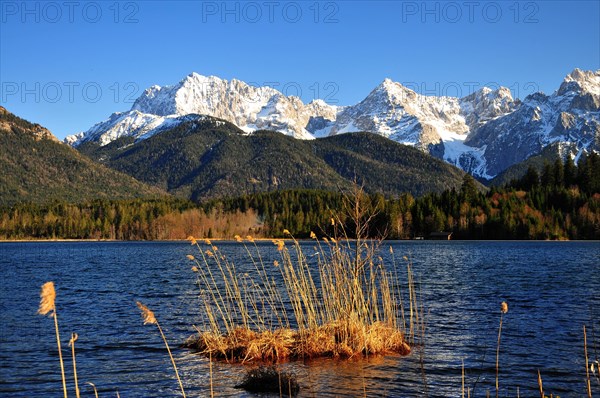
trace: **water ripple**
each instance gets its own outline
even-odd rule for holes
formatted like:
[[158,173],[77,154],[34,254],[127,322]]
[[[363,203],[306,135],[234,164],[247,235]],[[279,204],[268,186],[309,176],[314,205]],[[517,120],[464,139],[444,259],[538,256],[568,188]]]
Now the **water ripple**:
[[[349,361],[319,360],[282,364],[298,375],[302,389],[300,395],[310,397],[362,396],[373,397],[419,396],[441,397],[460,396],[462,363],[466,374],[466,383],[479,397],[495,388],[495,363],[501,301],[509,301],[509,313],[504,316],[500,352],[500,385],[504,396],[515,396],[518,387],[521,396],[537,396],[537,369],[541,372],[547,391],[566,397],[585,395],[582,326],[588,325],[588,341],[600,347],[600,307],[592,305],[600,301],[600,247],[599,242],[393,242],[397,272],[403,278],[407,262],[397,259],[406,254],[413,262],[426,312],[427,331],[422,359],[418,348],[408,357],[380,357]],[[185,255],[193,253],[188,243],[90,243],[72,242],[68,243],[0,243],[0,268],[2,283],[0,290],[0,395],[8,397],[41,397],[62,395],[53,320],[36,315],[40,285],[52,279],[57,285],[57,310],[65,353],[70,332],[78,332],[77,365],[82,392],[91,393],[85,382],[94,382],[101,396],[114,396],[117,389],[122,397],[158,397],[177,396],[179,390],[163,343],[154,325],[143,325],[135,301],[140,300],[154,310],[170,342],[189,396],[207,396],[210,383],[207,359],[178,346],[194,331],[193,324],[201,324],[197,286]],[[213,367],[213,380],[216,396],[254,397],[234,387],[244,374],[244,366],[216,362]],[[253,266],[236,243],[218,242],[219,250],[235,261],[239,272],[253,272]],[[278,257],[272,243],[259,243],[266,264]],[[387,250],[381,253],[389,267],[393,266]],[[71,363],[66,361],[67,374],[72,374]],[[305,243],[305,249],[311,253],[313,243]],[[590,355],[597,359],[599,353],[593,350]],[[599,386],[594,385],[596,395],[600,394]]]

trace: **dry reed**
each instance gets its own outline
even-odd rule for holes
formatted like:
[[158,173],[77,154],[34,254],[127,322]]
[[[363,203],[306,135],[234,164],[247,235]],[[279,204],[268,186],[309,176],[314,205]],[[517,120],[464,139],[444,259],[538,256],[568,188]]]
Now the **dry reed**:
[[39,311],[38,309],[38,314],[42,315],[46,315],[51,312],[50,316],[54,319],[55,330],[61,371],[64,398],[67,398],[67,392],[66,381],[60,338],[57,316],[55,304],[56,294],[54,283],[51,281],[42,285],[40,296],[41,297]]
[[543,385],[541,374],[539,368],[538,371],[538,385],[540,396],[541,398],[545,398],[544,394]]
[[95,398],[98,398],[98,392],[96,386],[91,382],[87,382],[87,384],[91,385],[94,391]]
[[508,305],[506,302],[502,302],[500,307],[501,313],[499,330],[498,334],[498,338],[496,356],[496,377],[495,382],[496,394],[496,398],[498,398],[499,394],[499,357],[501,337],[502,328],[503,320],[503,315],[508,312]]
[[175,372],[182,394],[184,398],[186,397],[185,391],[181,380],[179,374],[175,361],[165,336],[160,325],[157,320],[153,311],[138,301],[136,303],[142,313],[142,317],[145,324],[152,324],[156,325],[164,342]]
[[80,392],[78,382],[77,369],[76,365],[75,348],[75,342],[78,338],[78,337],[77,333],[72,333],[71,338],[69,342],[69,346],[71,347],[72,357],[73,367],[74,379],[76,395],[77,398],[80,398]]
[[[335,236],[318,240],[316,234],[310,233],[316,244],[315,263],[310,264],[299,243],[287,229],[283,231],[292,241],[273,240],[280,258],[267,267],[254,240],[249,236],[244,240],[236,235],[236,241],[241,242],[255,271],[252,276],[238,272],[234,263],[229,261],[209,240],[200,241],[192,237],[188,238],[198,249],[199,256],[188,255],[187,258],[195,263],[193,267],[199,287],[204,324],[186,345],[214,358],[235,362],[258,361],[276,362],[282,360],[327,356],[347,358],[362,355],[399,353],[405,355],[411,351],[406,335],[404,311],[396,273],[388,272],[377,252],[381,241],[368,241],[364,238],[370,216],[366,216],[361,206],[359,195],[358,204],[348,205],[350,215],[354,221],[356,239],[352,240]],[[407,267],[410,309],[409,320],[411,341],[414,341],[415,330],[424,325],[420,315],[410,262]],[[342,223],[331,217],[333,229],[345,233]],[[281,281],[278,287],[274,276],[278,272]]]
[[461,391],[461,397],[464,398],[465,398],[465,372],[464,363],[464,359],[462,360],[461,375],[461,386],[462,384]]
[[587,338],[586,327],[584,324],[583,328],[584,340],[584,353],[585,357],[586,379],[586,389],[588,397],[588,398],[592,398],[592,394],[590,378],[589,371],[589,365],[587,347]]

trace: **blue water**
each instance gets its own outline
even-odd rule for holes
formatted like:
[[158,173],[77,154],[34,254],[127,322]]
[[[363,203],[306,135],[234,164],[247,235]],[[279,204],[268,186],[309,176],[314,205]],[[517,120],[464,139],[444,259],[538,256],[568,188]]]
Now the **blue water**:
[[[510,311],[504,316],[500,354],[500,396],[537,396],[537,370],[541,372],[546,392],[563,397],[586,396],[582,325],[587,325],[590,360],[600,357],[600,244],[596,242],[389,242],[380,254],[392,266],[388,245],[393,245],[399,274],[404,275],[406,254],[413,262],[425,308],[427,326],[425,346],[407,357],[380,357],[344,362],[328,360],[284,364],[298,375],[302,396],[458,397],[461,393],[461,365],[464,361],[467,388],[475,389],[473,396],[495,395],[495,361],[501,302],[508,301]],[[62,397],[59,365],[52,319],[36,315],[41,284],[53,280],[57,288],[57,310],[71,396],[75,396],[68,342],[72,331],[79,335],[76,345],[78,375],[83,398],[94,396],[88,382],[96,384],[100,397],[147,397],[179,396],[179,388],[159,334],[153,325],[144,326],[135,303],[138,299],[153,309],[170,341],[188,396],[208,396],[210,383],[208,359],[176,346],[194,332],[193,324],[201,324],[198,293],[186,254],[196,254],[187,242],[152,243],[52,242],[44,243],[0,243],[0,397]],[[245,366],[213,363],[213,386],[216,396],[254,396],[234,388],[244,374]],[[249,264],[239,244],[219,241],[219,250],[235,261],[242,273]],[[260,245],[266,259],[278,255],[270,242]],[[594,393],[600,395],[600,383],[592,378]],[[305,244],[306,254],[314,250],[311,243]]]

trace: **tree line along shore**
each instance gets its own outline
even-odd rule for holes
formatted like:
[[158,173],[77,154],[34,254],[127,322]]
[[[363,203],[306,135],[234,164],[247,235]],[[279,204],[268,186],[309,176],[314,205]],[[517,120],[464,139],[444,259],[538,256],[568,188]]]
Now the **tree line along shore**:
[[[347,193],[304,189],[251,194],[237,197],[216,199],[200,203],[174,198],[122,200],[97,200],[75,203],[57,201],[46,204],[23,203],[0,207],[0,240],[179,240],[191,235],[216,239],[231,239],[236,235],[257,238],[282,238],[286,229],[296,238],[307,238],[313,233],[319,236],[331,235],[331,217],[344,214],[344,207],[348,206]],[[547,163],[540,172],[531,166],[523,177],[512,181],[503,187],[493,187],[483,193],[472,177],[466,174],[460,188],[416,197],[408,194],[388,198],[380,194],[364,194],[360,199],[370,215],[368,236],[373,238],[406,239],[426,237],[441,230],[452,234],[452,239],[518,239],[559,240],[600,239],[600,155],[591,155],[576,166],[572,161]],[[346,230],[348,237],[352,239],[353,221],[349,218],[339,220]]]

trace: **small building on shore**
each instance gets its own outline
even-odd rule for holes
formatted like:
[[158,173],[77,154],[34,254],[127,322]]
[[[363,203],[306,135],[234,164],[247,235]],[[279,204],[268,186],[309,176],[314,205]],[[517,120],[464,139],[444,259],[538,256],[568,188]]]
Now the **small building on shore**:
[[441,232],[433,232],[429,234],[428,239],[431,240],[451,240],[452,232],[443,232],[439,231]]

